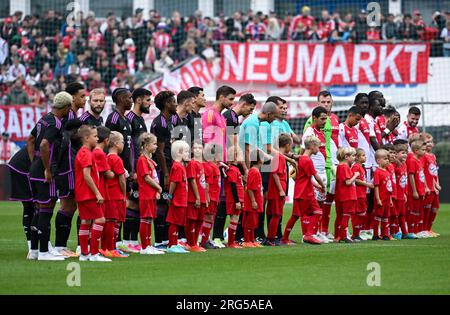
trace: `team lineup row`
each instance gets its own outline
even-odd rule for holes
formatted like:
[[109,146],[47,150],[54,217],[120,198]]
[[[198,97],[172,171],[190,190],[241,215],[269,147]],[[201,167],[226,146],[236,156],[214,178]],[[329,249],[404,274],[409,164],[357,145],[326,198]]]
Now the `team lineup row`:
[[[86,91],[82,84],[72,83],[55,97],[52,111],[40,119],[31,133],[26,146],[11,159],[12,199],[22,201],[24,210],[23,223],[29,246],[28,259],[63,260],[67,257],[78,257],[82,260],[109,261],[108,257],[125,257],[130,253],[153,254],[199,252],[222,247],[225,219],[229,215],[227,246],[232,248],[286,245],[294,245],[288,236],[298,218],[302,221],[303,242],[314,244],[328,243],[333,240],[347,243],[380,238],[387,240],[436,236],[431,227],[439,207],[439,185],[431,135],[418,133],[417,125],[421,112],[412,106],[405,122],[400,125],[400,117],[394,108],[386,107],[383,95],[378,91],[358,94],[343,123],[331,111],[333,101],[330,93],[324,90],[318,94],[318,106],[314,109],[301,138],[290,127],[286,120],[287,104],[281,97],[270,96],[258,114],[252,114],[256,104],[253,94],[244,94],[234,106],[236,90],[224,85],[217,90],[215,103],[207,108],[202,88],[193,87],[176,95],[169,91],[159,92],[153,100],[160,113],[152,122],[149,134],[143,116],[152,105],[151,92],[144,89],[129,90],[120,88],[113,91],[112,98],[116,106],[104,124],[101,116],[105,103],[105,93],[100,88],[89,92],[90,109],[77,118],[77,111],[85,106]],[[283,233],[280,227],[289,183],[289,175],[295,179],[293,212]],[[73,215],[79,209],[78,231],[79,253],[72,252],[67,246]],[[51,218],[58,198],[61,206],[55,218],[55,248],[50,243]],[[336,216],[334,236],[328,232],[331,204],[336,203]],[[300,154],[292,153],[294,144],[302,145]],[[353,227],[353,235],[347,234],[350,219]],[[267,218],[268,232],[265,236],[264,222]],[[151,241],[154,224],[155,244]]]

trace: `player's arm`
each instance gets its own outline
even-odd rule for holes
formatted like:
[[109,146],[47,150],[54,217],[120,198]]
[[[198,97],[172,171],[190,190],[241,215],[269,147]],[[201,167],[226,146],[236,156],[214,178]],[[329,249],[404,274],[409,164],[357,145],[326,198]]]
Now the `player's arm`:
[[195,178],[189,178],[188,180],[191,188],[192,188],[193,193],[195,197],[196,201],[195,203],[196,207],[200,206],[200,197],[197,185]]
[[159,192],[157,193],[162,193],[162,189],[160,185],[152,178],[147,173],[144,178],[145,182],[151,186],[153,188]]
[[301,144],[301,140],[299,136],[297,134],[293,133],[291,133],[292,139],[294,144],[300,145]]
[[355,174],[350,178],[345,180],[345,184],[348,186],[352,185],[355,181],[358,176],[360,175],[359,172],[355,172]]
[[319,185],[320,187],[323,191],[325,190],[325,186],[323,182],[321,177],[317,174],[317,173],[313,175],[315,179]]
[[369,183],[370,182],[363,181],[359,179],[356,179],[355,181],[356,185],[360,186],[364,186],[372,189],[374,188],[373,184]]
[[414,174],[409,174],[409,183],[412,189],[413,193],[413,197],[414,199],[418,199],[419,197],[416,186],[415,181]]
[[280,177],[275,173],[272,174],[272,175],[276,186],[279,192],[279,194],[281,198],[285,198],[286,197],[284,189],[283,189],[280,181]]
[[113,179],[115,176],[114,172],[110,170],[108,170],[104,172],[104,178],[107,179]]
[[256,198],[255,198],[253,190],[250,190],[249,188],[248,192],[249,196],[252,206],[252,208],[256,210],[258,207],[258,205],[256,201]]
[[381,133],[382,138],[383,138],[387,137],[390,133],[394,132],[400,123],[400,121],[399,117],[395,116],[391,116],[386,123],[386,129],[382,131],[382,135]]
[[206,183],[205,194],[207,206],[208,206],[210,202],[209,189],[209,183]]
[[379,192],[379,186],[375,186],[374,191],[376,201],[378,206],[382,206],[382,203],[380,199]]
[[177,186],[177,183],[175,182],[170,182],[168,191],[170,196],[168,200],[169,206],[170,204],[171,203],[173,194]]
[[95,195],[97,199],[97,203],[103,203],[104,200],[103,197],[99,191],[92,178],[90,172],[91,174],[91,167],[89,166],[83,168],[83,177],[86,183],[90,189]]
[[125,199],[126,197],[126,179],[125,174],[121,174],[120,176],[119,174],[119,185],[124,196]]
[[233,182],[230,183],[230,184],[233,197],[234,200],[236,205],[236,208],[240,209],[241,205],[240,204],[239,196],[238,195],[237,184]]
[[156,159],[161,168],[164,180],[164,189],[168,189],[169,185],[169,173],[164,155],[165,143],[163,142],[157,142],[157,149],[155,153]]
[[250,144],[246,143],[245,146],[245,163],[247,167],[248,170],[250,167]]
[[35,138],[31,133],[30,135],[27,139],[26,144],[26,148],[30,161],[33,161],[34,157],[35,145]]
[[40,146],[41,160],[42,160],[45,171],[44,172],[45,178],[45,182],[49,183],[52,181],[52,177],[50,165],[50,144],[48,140],[44,138],[41,142]]
[[380,146],[376,138],[376,137],[371,136],[370,139],[370,143],[373,148],[375,151],[379,149],[380,147]]

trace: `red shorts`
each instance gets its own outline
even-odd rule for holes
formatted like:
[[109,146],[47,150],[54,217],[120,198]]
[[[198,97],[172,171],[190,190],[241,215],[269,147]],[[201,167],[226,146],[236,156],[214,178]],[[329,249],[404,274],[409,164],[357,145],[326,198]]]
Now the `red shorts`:
[[383,201],[382,199],[382,206],[378,206],[375,201],[374,210],[375,216],[381,218],[389,218],[390,214],[390,208],[391,208],[389,200],[388,200]]
[[315,198],[311,198],[313,199],[294,199],[292,214],[294,216],[300,217],[305,216],[310,216],[314,214],[318,214],[320,215],[322,214],[322,210],[317,201]]
[[210,203],[207,209],[206,210],[205,214],[214,215],[216,215],[218,206],[218,202],[216,201],[210,201]]
[[100,204],[98,204],[96,200],[85,200],[87,201],[82,201],[77,203],[79,211],[79,215],[81,220],[93,220],[101,218],[105,217],[104,216],[102,208]]
[[[226,202],[226,211],[227,215],[240,215],[241,211],[241,210],[236,209],[236,203],[232,202],[231,204],[228,202]],[[241,202],[241,205],[243,205],[243,202]]]
[[168,211],[166,222],[180,226],[184,226],[186,223],[186,212],[187,207],[179,207],[172,205],[170,205]]
[[399,215],[397,207],[397,200],[394,198],[392,198],[392,202],[393,204],[391,208],[390,206],[390,216],[397,216]]
[[423,208],[424,202],[424,198],[423,196],[419,196],[419,199],[415,199],[411,196],[412,197],[408,198],[408,209],[409,213],[420,213],[422,206]]
[[206,210],[206,204],[204,204],[202,203],[199,208],[196,208],[194,203],[188,203],[187,209],[187,213],[186,218],[192,220],[199,221],[203,221],[204,219],[205,214]]
[[279,198],[277,199],[269,199],[267,202],[266,211],[267,215],[280,216],[282,216],[285,202],[285,198]]
[[125,222],[126,212],[126,205],[125,201],[119,200],[109,200],[105,202],[105,218],[107,219],[111,219],[116,220],[120,222]]
[[243,212],[243,216],[242,227],[245,229],[253,229],[251,230],[257,229],[258,225],[259,213],[255,211],[245,211]]
[[367,198],[358,198],[357,200],[356,213],[359,214],[366,213],[367,211],[367,206],[368,208],[367,202]]
[[337,201],[335,202],[336,208],[336,213],[343,214],[354,214],[356,213],[357,205],[357,200],[348,200],[344,201]]
[[156,218],[157,216],[157,211],[156,204],[157,200],[155,199],[149,200],[145,200],[139,199],[139,203],[140,215],[141,218]]
[[395,203],[396,212],[398,216],[406,216],[406,200],[396,200]]
[[435,209],[439,209],[440,207],[440,201],[439,194],[433,193],[430,194],[433,196],[432,204],[431,202],[432,207],[430,208]]

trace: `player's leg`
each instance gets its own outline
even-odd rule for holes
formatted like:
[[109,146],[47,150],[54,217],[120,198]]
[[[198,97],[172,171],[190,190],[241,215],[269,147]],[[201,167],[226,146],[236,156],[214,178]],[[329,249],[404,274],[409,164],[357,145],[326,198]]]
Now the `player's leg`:
[[169,226],[166,221],[168,210],[168,206],[166,200],[159,200],[157,203],[157,215],[154,221],[153,221],[155,233],[155,248],[163,248],[168,244],[169,240],[169,234],[168,230]]
[[217,212],[214,223],[213,232],[213,236],[214,242],[217,246],[222,247],[223,247],[222,240],[223,242],[224,229],[227,217],[226,204],[225,200],[220,200],[219,204],[218,205]]
[[67,250],[67,244],[70,234],[72,224],[72,220],[75,212],[77,208],[77,204],[73,198],[68,197],[60,200],[60,204],[61,206],[56,215],[55,222],[55,250],[62,254],[66,256],[73,256],[74,252]]
[[230,222],[228,226],[228,247],[235,248],[233,247],[238,247],[240,246],[236,244],[235,239],[236,231],[239,218],[239,214],[234,214],[230,215]]
[[31,247],[31,223],[33,219],[35,212],[35,206],[33,202],[31,201],[23,201],[22,203],[23,209],[22,220],[22,224],[26,238],[28,244],[28,248],[30,251]]

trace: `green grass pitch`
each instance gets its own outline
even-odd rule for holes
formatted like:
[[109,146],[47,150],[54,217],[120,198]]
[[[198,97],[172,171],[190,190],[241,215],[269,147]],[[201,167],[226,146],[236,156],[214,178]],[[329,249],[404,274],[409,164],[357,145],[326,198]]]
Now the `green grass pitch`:
[[[66,280],[71,271],[67,269],[69,262],[79,262],[75,259],[60,262],[26,261],[26,243],[21,227],[21,203],[0,202],[0,294],[207,294],[450,294],[450,204],[443,205],[434,226],[435,231],[442,235],[438,238],[415,240],[366,242],[357,244],[333,244],[314,246],[304,244],[271,248],[211,250],[205,253],[191,253],[183,255],[170,254],[155,256],[142,256],[135,254],[126,259],[116,259],[110,263],[80,262],[81,286],[68,286]],[[368,286],[367,279],[371,271],[366,268],[371,261],[380,265],[380,286]],[[300,241],[299,221],[291,235],[295,241]],[[73,250],[76,246],[75,232],[72,231],[69,245]],[[290,209],[286,209],[284,223],[290,215]],[[54,228],[51,235],[54,241]]]

